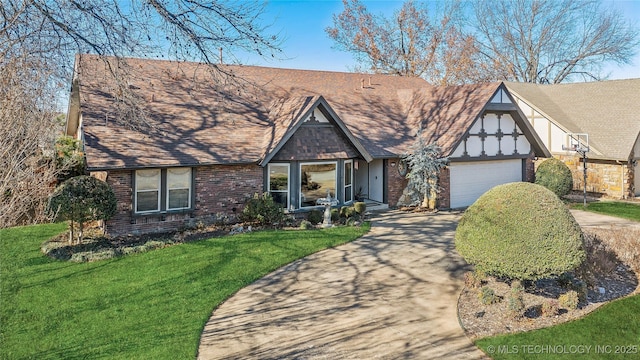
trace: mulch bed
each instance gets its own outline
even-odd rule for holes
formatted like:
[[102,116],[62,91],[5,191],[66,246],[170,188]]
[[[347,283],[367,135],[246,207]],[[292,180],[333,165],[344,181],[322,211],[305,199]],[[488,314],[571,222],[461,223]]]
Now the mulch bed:
[[[527,331],[547,327],[580,318],[591,312],[607,302],[627,295],[640,293],[637,274],[621,261],[613,273],[603,276],[597,277],[594,285],[589,289],[586,302],[581,304],[578,309],[569,311],[561,308],[558,315],[548,317],[541,314],[541,305],[547,299],[556,299],[568,290],[558,285],[556,280],[550,279],[538,281],[526,288],[523,298],[525,309],[524,315],[519,318],[511,317],[508,307],[508,299],[511,289],[508,283],[489,277],[482,286],[489,286],[498,295],[502,297],[501,302],[490,305],[483,305],[478,298],[478,289],[465,287],[460,295],[458,305],[458,314],[460,323],[469,338],[474,339],[501,334]],[[599,288],[604,288],[605,292],[601,293]]]

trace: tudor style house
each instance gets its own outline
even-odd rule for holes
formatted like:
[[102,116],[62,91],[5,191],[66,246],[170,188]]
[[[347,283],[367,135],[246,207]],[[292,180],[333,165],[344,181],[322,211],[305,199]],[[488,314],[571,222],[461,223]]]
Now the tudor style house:
[[587,191],[603,194],[609,197],[626,199],[640,196],[640,123],[640,78],[582,83],[546,85],[507,82],[507,87],[546,147],[556,157],[564,161],[572,169],[575,190],[582,190],[584,185],[583,166],[581,156],[575,152],[564,150],[569,141],[568,134],[588,134],[589,150],[587,157]]
[[[196,221],[210,221],[239,214],[246,200],[256,193],[267,191],[291,213],[315,208],[317,199],[329,193],[342,204],[350,204],[357,198],[393,206],[397,206],[407,185],[400,159],[414,142],[418,128],[422,126],[427,142],[439,144],[451,162],[441,173],[439,183],[443,190],[438,196],[438,207],[443,208],[467,207],[492,186],[508,182],[533,180],[533,159],[551,156],[503,83],[495,83],[442,87],[433,86],[421,79],[396,76],[219,65],[219,70],[227,75],[217,78],[204,64],[141,59],[119,59],[80,54],[76,60],[66,132],[82,141],[86,158],[87,171],[112,185],[118,199],[118,211],[114,218],[106,222],[106,231],[111,234],[140,233],[172,230]],[[124,95],[114,73],[126,70],[128,95]],[[121,104],[124,100],[138,107],[138,113],[122,111]]]

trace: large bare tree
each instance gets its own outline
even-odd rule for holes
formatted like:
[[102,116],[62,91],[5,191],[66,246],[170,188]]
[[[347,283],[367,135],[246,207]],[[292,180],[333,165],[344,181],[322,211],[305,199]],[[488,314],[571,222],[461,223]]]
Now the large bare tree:
[[603,77],[602,68],[607,63],[629,64],[639,44],[638,29],[624,19],[623,15],[612,9],[603,7],[599,0],[494,0],[492,1],[479,1],[474,3],[475,16],[470,24],[475,30],[475,35],[478,40],[478,47],[487,59],[495,60],[495,65],[505,70],[504,79],[523,82],[542,83],[559,83],[567,81],[588,80],[598,80]]
[[112,57],[104,62],[111,70],[116,88],[111,89],[118,120],[134,128],[150,126],[145,117],[144,102],[128,85],[127,78],[131,74],[124,57],[144,57],[199,61],[210,70],[212,87],[218,81],[226,81],[229,77],[219,65],[223,57],[225,63],[236,62],[234,55],[237,51],[277,57],[280,52],[278,36],[268,33],[270,24],[263,22],[264,2],[256,1],[152,0],[2,0],[0,11],[0,227],[42,220],[43,202],[57,175],[50,157],[57,129],[54,119],[62,99],[66,99],[73,70],[74,55],[78,53],[91,53]]
[[40,66],[39,59],[17,54],[9,58],[0,58],[0,228],[21,224],[42,221],[47,219],[43,211],[47,202],[47,196],[55,183],[58,173],[53,157],[53,144],[56,134],[55,92],[50,88],[49,73],[38,70]]
[[474,82],[485,80],[491,77],[491,68],[488,63],[482,62],[472,36],[462,34],[455,22],[460,17],[460,7],[457,1],[439,4],[443,7],[430,12],[426,3],[409,0],[403,3],[401,8],[390,17],[371,14],[363,4],[357,0],[343,0],[344,10],[339,14],[333,16],[333,26],[327,28],[326,32],[335,42],[335,47],[352,53],[365,71],[406,76],[422,77],[431,83],[444,85]]

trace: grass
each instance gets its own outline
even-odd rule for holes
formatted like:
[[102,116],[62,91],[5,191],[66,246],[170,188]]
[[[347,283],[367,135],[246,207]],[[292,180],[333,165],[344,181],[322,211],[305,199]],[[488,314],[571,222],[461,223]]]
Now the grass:
[[63,223],[0,230],[0,359],[75,359],[98,358],[121,359],[195,359],[201,332],[213,309],[238,290],[287,263],[323,249],[350,241],[364,234],[369,227],[348,227],[303,231],[265,231],[193,242],[144,253],[92,263],[75,263],[52,260],[40,252],[40,243],[66,229]]
[[517,334],[487,338],[476,341],[476,345],[495,359],[565,359],[577,357],[581,359],[623,359],[640,357],[640,294],[609,303],[582,319],[548,328]]
[[571,209],[584,210],[592,212],[619,217],[640,222],[640,204],[636,204],[625,202],[600,201],[596,202],[588,203],[586,208],[583,207],[582,203],[578,204],[571,204]]

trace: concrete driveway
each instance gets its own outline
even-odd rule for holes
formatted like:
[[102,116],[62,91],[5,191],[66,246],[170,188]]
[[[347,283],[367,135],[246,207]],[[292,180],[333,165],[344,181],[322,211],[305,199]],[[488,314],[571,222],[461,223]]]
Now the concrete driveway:
[[371,232],[354,242],[315,254],[288,265],[243,289],[215,310],[204,329],[199,348],[198,359],[229,359],[233,358],[280,359],[430,359],[438,358],[476,359],[485,357],[465,336],[457,320],[457,299],[462,287],[462,275],[466,269],[464,261],[455,253],[453,241],[458,215],[445,213],[433,214],[417,214],[390,211],[376,215]]

